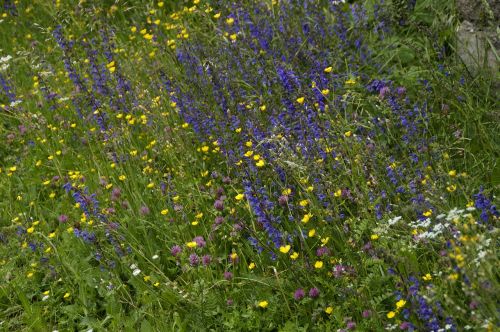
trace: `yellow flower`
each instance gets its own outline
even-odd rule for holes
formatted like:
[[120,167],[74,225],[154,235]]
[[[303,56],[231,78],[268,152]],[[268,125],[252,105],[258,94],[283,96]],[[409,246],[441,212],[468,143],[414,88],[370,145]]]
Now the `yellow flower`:
[[308,236],[310,237],[314,237],[315,233],[316,233],[315,229],[311,229],[310,231],[309,229]]
[[396,305],[397,309],[401,309],[406,303],[406,301],[402,299],[400,300],[396,303]]
[[352,78],[348,79],[345,83],[349,85],[353,85],[356,84],[356,80]]
[[291,256],[290,254],[290,258],[293,260],[296,260],[299,256],[300,255],[296,252],[294,252]]
[[287,246],[282,246],[279,248],[280,252],[285,254],[289,252],[291,248],[291,246],[289,245],[285,245]]
[[323,266],[323,262],[321,261],[316,261],[314,265],[315,268],[317,269],[321,269]]
[[186,243],[186,246],[189,248],[194,248],[198,245],[197,244],[195,241],[191,241],[191,242]]
[[330,90],[328,89],[323,89],[321,92],[323,96],[327,96],[330,92]]
[[345,138],[346,137],[350,137],[352,134],[352,132],[350,131],[348,131],[344,133]]
[[290,195],[291,193],[291,189],[289,188],[287,188],[282,191],[282,195]]
[[120,181],[124,181],[126,178],[126,176],[124,175],[120,175],[119,178]]
[[69,292],[66,292],[63,297],[65,299],[69,298],[71,295]]
[[448,173],[449,176],[451,177],[455,177],[457,173],[456,170],[450,170]]
[[371,236],[371,240],[377,240],[379,237],[380,236],[376,234],[372,234]]
[[430,217],[432,214],[432,210],[427,210],[429,211],[425,211],[423,214],[423,216],[428,217]]
[[261,105],[259,108],[260,110],[264,112],[266,109],[266,105]]
[[234,19],[233,18],[229,18],[227,19],[226,20],[226,24],[231,25],[234,23]]
[[248,267],[250,270],[254,269],[256,267],[255,263],[251,262]]
[[237,38],[237,34],[232,34],[229,36],[232,41],[235,41]]
[[49,232],[49,238],[53,238],[57,235],[56,234],[55,232],[51,232],[50,234]]
[[309,201],[305,199],[306,200],[301,200],[299,203],[300,206],[305,207],[309,204]]
[[339,190],[335,191],[334,196],[335,197],[340,197],[342,193],[341,189],[337,189]]
[[432,280],[432,277],[430,273],[427,273],[426,275],[421,278],[425,281],[429,281]]
[[230,257],[232,261],[236,261],[238,258],[238,254],[234,252],[230,254]]
[[27,229],[27,233],[28,233],[30,234],[34,232],[34,227],[31,227]]
[[387,318],[391,319],[395,317],[396,313],[395,315],[395,312],[391,311],[387,313]]
[[302,104],[304,103],[305,99],[304,97],[300,97],[296,99],[297,103]]
[[324,69],[325,74],[326,73],[328,73],[332,72],[332,69],[334,68],[330,67],[328,67]]
[[305,223],[309,222],[311,218],[313,215],[310,213],[306,214],[305,214],[302,219],[301,221],[304,223]]
[[256,164],[257,167],[261,167],[265,166],[265,161],[262,159],[260,159]]
[[252,141],[248,141],[245,143],[246,147],[250,147],[248,148],[252,147],[253,144]]
[[163,209],[160,213],[163,215],[167,215],[169,211],[167,210],[169,209]]
[[217,13],[213,15],[213,18],[218,19],[220,18],[221,14],[222,13]]
[[449,185],[451,186],[447,186],[447,191],[450,192],[454,192],[456,189],[456,185]]
[[330,306],[325,309],[325,313],[330,314],[333,312],[333,307]]
[[243,200],[245,196],[244,194],[239,194],[235,196],[235,199],[238,201]]
[[268,302],[266,301],[260,301],[258,304],[259,307],[263,308],[267,308],[268,306]]

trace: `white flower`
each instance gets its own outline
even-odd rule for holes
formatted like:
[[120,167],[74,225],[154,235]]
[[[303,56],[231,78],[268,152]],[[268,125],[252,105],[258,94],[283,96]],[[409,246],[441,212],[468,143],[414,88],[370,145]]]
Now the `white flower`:
[[46,301],[50,296],[49,295],[45,295],[44,297],[43,295],[42,301]]
[[16,100],[10,103],[10,107],[14,107],[18,105],[18,104],[22,102],[22,100]]
[[0,63],[5,63],[11,60],[12,58],[12,56],[8,55],[4,57],[1,57],[0,59]]
[[131,266],[130,264],[130,269],[135,270],[133,269],[137,269],[137,265],[136,264],[132,264]]
[[140,274],[141,272],[141,270],[139,269],[134,269],[132,273],[135,277],[136,276]]
[[401,216],[397,216],[393,218],[388,220],[388,224],[390,225],[394,225],[395,224],[400,220],[403,218]]
[[155,260],[159,258],[159,256],[157,255],[155,255],[151,257],[153,258],[151,259]]

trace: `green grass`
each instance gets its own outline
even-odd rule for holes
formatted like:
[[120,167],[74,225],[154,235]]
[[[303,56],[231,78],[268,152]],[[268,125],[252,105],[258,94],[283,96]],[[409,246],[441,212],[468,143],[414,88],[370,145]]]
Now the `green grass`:
[[[332,32],[319,43],[304,40],[299,48],[290,48],[288,36],[304,29],[304,23],[333,28],[340,17],[327,9],[328,1],[318,1],[308,9],[295,5],[288,11],[271,1],[262,1],[257,15],[255,1],[239,1],[238,9],[249,8],[252,20],[262,16],[275,30],[269,49],[287,54],[286,61],[273,57],[272,51],[251,49],[251,30],[244,27],[231,43],[233,25],[225,20],[232,14],[244,23],[243,14],[230,5],[213,2],[157,2],[107,1],[99,5],[83,1],[38,1],[32,4],[17,3],[17,15],[0,11],[0,57],[13,56],[0,74],[20,102],[12,106],[4,87],[0,91],[0,330],[39,331],[201,331],[205,330],[332,331],[351,328],[361,331],[379,331],[407,322],[419,330],[429,330],[421,303],[431,307],[441,326],[452,323],[459,330],[468,324],[473,331],[493,331],[498,324],[497,215],[490,209],[484,222],[477,194],[482,186],[485,199],[495,204],[500,179],[496,74],[486,70],[473,78],[457,59],[454,33],[457,23],[453,1],[419,1],[403,26],[395,23],[392,1],[381,6],[378,19],[373,16],[378,1],[363,1],[368,17],[365,26],[357,25],[347,4],[340,7],[347,18],[347,40],[362,39],[370,53],[366,61],[354,47],[343,48],[341,38]],[[270,125],[289,99],[301,113],[314,97],[308,75],[321,60],[334,66],[326,101],[330,109],[314,118],[324,136],[311,143],[298,130]],[[247,193],[245,179],[255,187],[254,199],[275,203],[264,211],[275,219],[283,244],[275,248],[249,194],[240,200],[237,195]],[[418,132],[406,142],[407,129],[398,124],[403,113],[395,113],[388,97],[400,86],[407,88],[404,97],[394,98],[410,112],[416,104],[427,114],[408,116]],[[301,74],[302,85],[290,95],[277,77],[278,65]],[[366,88],[374,78],[393,82],[387,97]],[[218,126],[213,136],[198,134],[196,126],[211,117]],[[64,52],[53,35],[60,24],[65,40],[76,42]],[[313,129],[307,118],[298,116],[292,124],[308,135]],[[398,194],[387,173],[394,170],[406,192]],[[435,224],[444,228],[436,237],[418,240],[418,236],[432,231]],[[388,25],[383,40],[373,28],[380,20]],[[74,87],[72,70],[82,78],[87,91]],[[415,225],[425,213],[433,220],[431,226]],[[224,121],[234,115],[242,122],[229,129]],[[338,155],[307,154],[316,147]],[[96,69],[107,77],[102,86],[93,74]],[[221,109],[219,93],[227,99],[229,113]],[[192,66],[175,52],[193,55]],[[252,157],[258,153],[266,163],[260,168]],[[258,240],[262,254],[250,244],[249,236]],[[207,244],[188,247],[200,235]],[[105,116],[107,130],[100,130],[98,117]],[[190,264],[191,253],[199,255],[200,265]],[[146,28],[157,40],[145,39],[141,29]],[[170,252],[176,244],[183,249],[177,257]],[[196,63],[202,63],[201,75],[193,75]],[[258,130],[274,132],[259,140]],[[412,188],[425,199],[416,203]],[[281,14],[285,32],[277,32]],[[211,264],[201,264],[202,256],[210,256]],[[315,21],[319,12],[325,14],[325,22]],[[285,182],[278,179],[279,168],[286,174]],[[320,194],[325,194],[330,205],[324,207]],[[223,195],[223,209],[213,205]],[[389,225],[388,220],[398,215],[402,220]],[[309,295],[311,288],[319,288],[319,296]],[[297,299],[298,288],[304,289],[305,297]],[[121,77],[128,82],[130,89],[122,88]],[[164,80],[171,80],[173,92],[168,90]],[[259,85],[267,79],[270,83],[266,90]],[[378,206],[383,210],[382,218],[376,218]],[[306,106],[296,101],[305,96]]]

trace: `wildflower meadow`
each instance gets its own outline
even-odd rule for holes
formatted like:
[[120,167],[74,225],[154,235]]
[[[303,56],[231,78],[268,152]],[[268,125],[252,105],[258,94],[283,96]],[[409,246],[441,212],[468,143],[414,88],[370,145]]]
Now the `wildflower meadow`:
[[498,107],[498,71],[484,66],[473,72],[457,56],[456,32],[459,21],[453,0],[182,0],[176,1],[2,0],[0,12],[0,331],[499,331],[498,196],[500,180],[500,115]]

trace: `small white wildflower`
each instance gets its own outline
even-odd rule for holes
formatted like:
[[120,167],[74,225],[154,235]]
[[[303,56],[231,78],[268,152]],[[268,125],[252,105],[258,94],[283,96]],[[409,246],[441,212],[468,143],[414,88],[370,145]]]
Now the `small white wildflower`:
[[8,55],[0,58],[0,63],[5,63],[12,59],[12,56]]
[[388,220],[388,224],[390,225],[394,225],[395,224],[400,220],[403,218],[401,216],[397,216],[393,218]]
[[474,207],[469,207],[465,209],[470,212],[477,210],[476,209],[475,207]]
[[132,264],[131,266],[130,264],[130,269],[135,270],[133,269],[137,269],[137,265],[136,264]]
[[151,259],[155,260],[159,258],[159,256],[157,255],[155,255],[151,257],[153,258]]
[[134,275],[132,276],[137,276],[138,275],[142,272],[141,271],[140,269],[134,269],[132,273]]
[[23,101],[21,100],[16,100],[10,103],[10,107],[14,107],[21,103]]
[[46,295],[42,297],[42,301],[47,301],[45,300],[49,299],[50,296],[48,295]]
[[446,217],[446,214],[440,214],[435,218],[439,219],[443,219],[442,218]]

